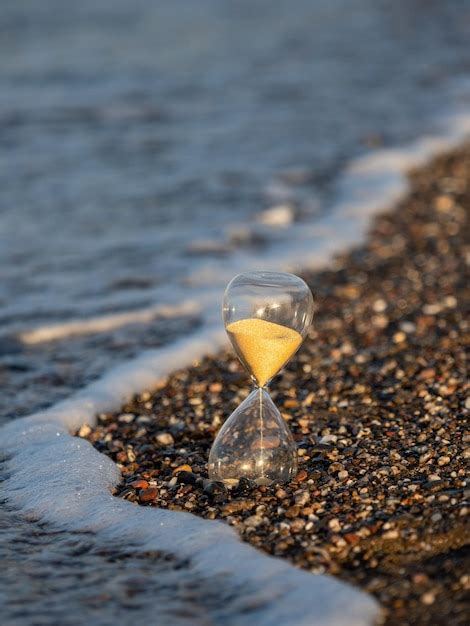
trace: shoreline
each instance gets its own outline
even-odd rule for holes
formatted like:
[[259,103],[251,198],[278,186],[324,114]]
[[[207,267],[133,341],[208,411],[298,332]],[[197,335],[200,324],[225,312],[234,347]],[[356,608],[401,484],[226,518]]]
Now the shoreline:
[[117,413],[101,415],[95,431],[84,425],[79,433],[119,464],[125,477],[116,494],[140,504],[193,512],[209,519],[221,518],[236,528],[242,538],[255,546],[311,571],[331,573],[375,595],[386,609],[386,624],[464,624],[466,608],[464,594],[470,583],[466,571],[469,540],[464,462],[470,442],[464,443],[465,377],[462,338],[465,332],[463,305],[465,268],[462,257],[465,218],[470,208],[470,150],[468,146],[440,157],[410,175],[412,188],[399,206],[375,219],[366,244],[336,258],[332,269],[303,275],[317,296],[318,306],[312,332],[304,347],[272,385],[271,396],[287,419],[299,446],[299,475],[289,486],[254,489],[248,486],[226,495],[206,483],[201,489],[190,474],[177,476],[177,467],[203,477],[207,455],[217,428],[248,393],[248,380],[231,351],[200,361],[199,365],[174,373],[153,392],[142,393]]

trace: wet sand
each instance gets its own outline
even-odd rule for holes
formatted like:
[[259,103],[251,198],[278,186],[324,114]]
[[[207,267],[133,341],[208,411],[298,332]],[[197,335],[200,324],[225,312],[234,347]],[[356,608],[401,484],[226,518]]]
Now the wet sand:
[[85,426],[79,432],[122,467],[123,481],[116,495],[141,505],[189,511],[210,519],[221,518],[235,527],[246,542],[313,572],[329,572],[375,595],[385,608],[385,624],[468,624],[470,579],[467,467],[470,456],[470,437],[465,416],[470,406],[465,359],[468,330],[465,307],[469,249],[466,221],[470,206],[470,146],[460,150],[436,159],[432,164],[411,174],[411,192],[399,206],[375,220],[367,244],[335,260],[331,270],[304,274],[315,295],[318,307],[311,333],[300,352],[272,384],[271,395],[285,417],[298,444],[299,474],[289,485],[257,488],[245,481],[230,491],[207,479],[207,455],[219,426],[250,392],[248,379],[232,352],[205,359],[128,402],[119,413],[101,415],[96,430]]

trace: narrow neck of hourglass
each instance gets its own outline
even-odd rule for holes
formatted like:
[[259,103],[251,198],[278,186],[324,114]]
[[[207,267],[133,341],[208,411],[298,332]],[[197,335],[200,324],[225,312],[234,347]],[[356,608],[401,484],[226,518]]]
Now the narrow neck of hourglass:
[[274,377],[275,376],[272,377],[262,385],[259,382],[253,375],[250,375],[251,382],[252,382],[255,387],[255,388],[265,390],[263,391],[268,391],[268,387],[269,387]]

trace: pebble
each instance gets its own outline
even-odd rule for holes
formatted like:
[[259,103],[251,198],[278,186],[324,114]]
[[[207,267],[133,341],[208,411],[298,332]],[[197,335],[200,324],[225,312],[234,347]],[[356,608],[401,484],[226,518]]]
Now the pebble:
[[212,481],[208,480],[204,481],[203,488],[204,493],[213,498],[219,497],[218,498],[224,499],[227,492],[227,489],[224,483],[220,481]]
[[139,479],[130,483],[130,487],[131,486],[135,489],[141,490],[146,489],[150,486],[149,485],[148,481],[143,479]]
[[449,456],[442,456],[438,458],[438,465],[441,466],[447,465],[450,461],[451,460]]
[[249,510],[253,508],[256,504],[256,500],[234,500],[229,502],[222,507],[222,515],[229,515],[238,512]]
[[323,436],[319,441],[320,444],[325,445],[329,445],[337,442],[337,436],[333,434],[330,434]]
[[300,512],[300,506],[296,504],[290,507],[286,510],[285,515],[288,518],[292,519],[297,518]]
[[308,472],[304,469],[300,469],[295,478],[295,481],[298,482],[304,482],[308,477]]
[[302,491],[295,496],[295,504],[301,506],[301,507],[305,506],[310,499],[310,493],[307,491]]
[[174,443],[174,439],[171,433],[164,432],[159,434],[155,437],[156,441],[161,445],[166,446],[172,446]]
[[421,602],[426,605],[430,605],[434,604],[435,600],[435,595],[432,591],[428,591],[430,592],[427,592],[421,596]]
[[78,434],[78,436],[85,438],[89,436],[92,431],[91,427],[87,424],[85,424],[79,429]]
[[199,476],[191,471],[187,470],[180,470],[175,477],[178,483],[181,483],[191,485],[196,485],[199,479]]
[[397,539],[399,538],[399,531],[396,529],[386,531],[383,535],[383,538],[388,540]]
[[158,489],[155,487],[151,487],[143,489],[139,492],[139,498],[141,502],[150,502],[156,499],[158,495]]
[[176,475],[181,472],[192,472],[192,468],[191,466],[187,464],[184,464],[177,467],[173,470],[173,474]]
[[125,414],[121,414],[118,419],[118,421],[124,423],[128,424],[134,421],[135,417],[135,415],[134,414],[126,413]]

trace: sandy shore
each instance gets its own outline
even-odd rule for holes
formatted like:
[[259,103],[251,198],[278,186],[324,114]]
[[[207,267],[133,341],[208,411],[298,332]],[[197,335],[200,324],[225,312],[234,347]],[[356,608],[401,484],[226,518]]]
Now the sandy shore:
[[466,395],[465,339],[468,335],[464,306],[466,282],[465,245],[468,259],[468,237],[464,226],[470,208],[470,148],[465,147],[411,174],[412,190],[399,207],[375,221],[367,245],[336,259],[332,270],[305,275],[319,303],[312,330],[302,350],[272,385],[271,395],[291,427],[299,449],[299,474],[290,485],[255,488],[246,482],[230,492],[207,480],[206,461],[217,428],[249,392],[248,378],[231,353],[224,353],[171,376],[156,389],[133,399],[118,414],[101,415],[97,429],[83,427],[80,432],[121,466],[124,480],[116,495],[142,505],[189,511],[210,519],[221,518],[235,527],[247,542],[313,572],[330,572],[374,594],[386,609],[385,624],[433,624],[462,625],[468,623],[470,576],[467,469],[470,456],[470,434],[465,432],[465,412],[470,402]]

